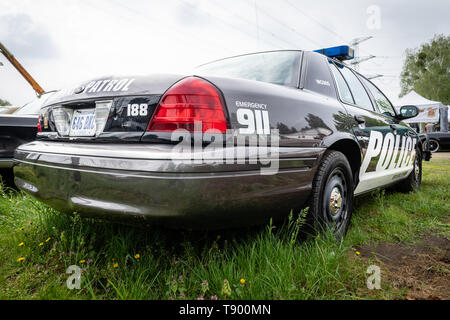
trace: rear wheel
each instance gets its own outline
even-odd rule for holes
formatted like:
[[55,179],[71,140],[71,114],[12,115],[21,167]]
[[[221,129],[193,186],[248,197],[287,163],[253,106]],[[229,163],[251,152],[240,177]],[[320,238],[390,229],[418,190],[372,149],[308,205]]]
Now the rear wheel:
[[403,192],[407,192],[416,191],[420,189],[421,182],[422,178],[422,156],[421,152],[417,148],[415,157],[414,162],[413,170],[406,179],[399,182],[396,188],[398,191]]
[[324,155],[312,184],[312,190],[308,215],[310,222],[316,232],[321,231],[328,227],[332,229],[338,239],[342,238],[345,234],[348,228],[351,218],[353,203],[353,177],[350,165],[345,155],[338,151],[328,150]]
[[[429,139],[429,145],[428,143],[429,149],[429,151],[434,153],[435,152],[439,151],[440,146],[438,141],[434,139]],[[423,150],[426,150],[426,141],[424,141],[423,144]]]

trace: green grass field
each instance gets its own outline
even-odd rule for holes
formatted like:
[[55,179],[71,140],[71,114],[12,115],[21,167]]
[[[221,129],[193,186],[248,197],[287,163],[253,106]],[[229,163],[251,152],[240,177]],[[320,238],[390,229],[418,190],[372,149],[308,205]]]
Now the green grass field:
[[[295,215],[284,225],[271,225],[255,228],[214,232],[196,232],[168,230],[161,228],[140,229],[61,214],[24,194],[9,190],[0,190],[0,299],[242,299],[360,299],[381,298],[388,299],[404,297],[408,289],[395,287],[387,281],[382,282],[382,290],[367,290],[366,285],[366,269],[374,260],[358,254],[359,247],[376,243],[399,243],[412,245],[431,235],[449,239],[450,193],[450,160],[435,160],[424,164],[423,184],[420,192],[408,194],[380,191],[357,199],[351,227],[344,241],[338,243],[328,234],[306,238],[301,232],[302,219]],[[66,270],[71,264],[82,267],[81,289],[68,290]]]

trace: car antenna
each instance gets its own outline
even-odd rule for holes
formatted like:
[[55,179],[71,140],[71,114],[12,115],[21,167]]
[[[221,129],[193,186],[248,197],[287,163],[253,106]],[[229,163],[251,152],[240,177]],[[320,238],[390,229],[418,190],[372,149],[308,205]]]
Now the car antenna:
[[2,53],[5,57],[15,68],[25,79],[32,87],[38,96],[39,96],[46,92],[42,89],[42,88],[36,81],[19,62],[6,48],[0,41],[0,53]]

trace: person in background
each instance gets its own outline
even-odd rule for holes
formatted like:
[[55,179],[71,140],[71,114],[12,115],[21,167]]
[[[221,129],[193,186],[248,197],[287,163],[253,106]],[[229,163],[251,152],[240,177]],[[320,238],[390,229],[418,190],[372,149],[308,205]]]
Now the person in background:
[[438,123],[439,124],[435,124],[433,129],[434,131],[432,132],[440,132],[440,124]]
[[432,133],[434,129],[434,124],[430,122],[431,123],[428,123],[425,127],[426,133]]
[[418,134],[420,130],[420,129],[419,125],[416,123],[412,123],[411,122],[410,127],[416,131]]

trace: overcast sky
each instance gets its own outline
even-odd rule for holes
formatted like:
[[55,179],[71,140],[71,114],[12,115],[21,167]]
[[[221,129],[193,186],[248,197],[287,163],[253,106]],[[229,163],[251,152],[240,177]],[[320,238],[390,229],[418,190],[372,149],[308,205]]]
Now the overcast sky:
[[[374,36],[360,45],[360,56],[374,55],[378,57],[360,64],[360,72],[366,75],[382,74],[386,76],[373,81],[395,102],[400,91],[399,76],[404,58],[405,49],[417,47],[439,33],[450,34],[450,0],[368,0],[313,1],[287,0],[149,0],[0,0],[0,40],[16,57],[35,78],[45,90],[59,89],[96,77],[112,74],[182,73],[199,64],[223,57],[249,52],[278,49],[297,49],[312,50],[324,47],[349,43],[354,38]],[[33,99],[35,95],[32,89],[12,66],[0,54],[0,60],[4,65],[0,67],[0,98],[6,99],[15,105],[21,105]]]

